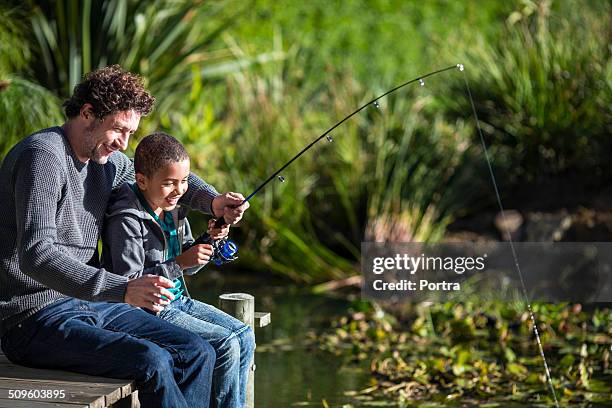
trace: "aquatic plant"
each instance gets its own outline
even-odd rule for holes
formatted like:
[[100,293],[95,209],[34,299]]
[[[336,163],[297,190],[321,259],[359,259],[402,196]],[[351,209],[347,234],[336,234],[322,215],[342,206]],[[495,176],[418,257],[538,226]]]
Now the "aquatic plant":
[[[504,402],[549,402],[545,378],[535,343],[532,339],[530,323],[524,303],[480,302],[475,299],[461,303],[454,302],[409,304],[395,310],[394,314],[381,314],[365,304],[359,304],[350,315],[336,320],[331,329],[319,337],[320,348],[347,357],[347,362],[354,360],[369,360],[372,375],[371,386],[352,394],[366,399],[389,398],[405,403],[413,403],[420,400],[444,402],[455,401],[479,403],[489,402],[494,406],[505,406]],[[609,308],[585,307],[579,304],[534,304],[533,308],[538,317],[538,324],[552,373],[553,383],[562,404],[586,402],[608,402],[612,400],[610,349],[612,345],[612,313]]]

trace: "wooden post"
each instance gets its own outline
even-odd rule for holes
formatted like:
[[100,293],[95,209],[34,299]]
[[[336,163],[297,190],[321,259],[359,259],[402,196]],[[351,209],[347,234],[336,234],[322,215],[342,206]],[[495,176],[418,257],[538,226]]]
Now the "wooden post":
[[244,293],[233,293],[231,294],[224,294],[219,296],[219,301],[220,309],[247,324],[254,330],[254,298],[252,295]]
[[[219,305],[220,309],[241,321],[247,324],[255,331],[255,325],[254,298],[252,295],[244,293],[234,293],[230,294],[224,294],[219,296]],[[252,361],[248,380],[246,401],[245,408],[254,408],[254,374],[255,366],[254,361]]]

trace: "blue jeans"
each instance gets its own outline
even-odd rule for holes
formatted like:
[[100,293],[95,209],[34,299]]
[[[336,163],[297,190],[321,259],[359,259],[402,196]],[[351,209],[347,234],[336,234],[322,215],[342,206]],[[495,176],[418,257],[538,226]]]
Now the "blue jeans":
[[16,364],[38,368],[62,369],[85,374],[131,380],[135,380],[139,390],[139,398],[142,407],[209,407],[211,381],[216,351],[200,337],[161,320],[139,309],[123,303],[90,302],[69,298],[51,304],[8,331],[2,338],[2,348],[7,357]]
[[182,295],[180,298],[174,301],[158,314],[160,318],[198,334],[203,339],[211,344],[215,350],[217,357],[214,368],[212,389],[213,395],[211,406],[221,408],[239,408],[244,406],[246,398],[246,390],[250,364],[254,355],[255,341],[253,330],[249,326],[220,310],[214,307]]

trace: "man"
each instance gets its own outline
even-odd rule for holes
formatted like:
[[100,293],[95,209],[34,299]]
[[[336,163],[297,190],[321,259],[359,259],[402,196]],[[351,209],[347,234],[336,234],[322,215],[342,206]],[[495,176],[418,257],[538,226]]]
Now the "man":
[[[74,94],[64,105],[68,119],[63,126],[43,130],[28,137],[14,147],[5,158],[0,169],[0,275],[0,330],[2,349],[13,362],[27,366],[63,369],[94,375],[133,379],[137,382],[142,406],[208,407],[212,371],[215,355],[210,345],[197,336],[161,320],[136,307],[158,312],[174,297],[168,290],[174,284],[161,276],[145,276],[132,280],[112,274],[98,266],[97,243],[107,202],[112,189],[134,178],[132,162],[118,150],[125,150],[130,136],[136,131],[140,118],[151,111],[155,99],[144,89],[141,78],[114,65],[88,74],[83,82],[75,87]],[[238,222],[249,203],[239,207],[244,197],[235,193],[218,194],[215,189],[194,175],[189,175],[189,192],[180,200],[183,205],[225,218],[231,224]]]

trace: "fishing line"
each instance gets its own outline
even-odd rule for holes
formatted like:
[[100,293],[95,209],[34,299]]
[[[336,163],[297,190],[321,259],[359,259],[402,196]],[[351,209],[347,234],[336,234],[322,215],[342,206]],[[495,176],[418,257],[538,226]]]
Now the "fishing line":
[[[543,349],[537,326],[536,319],[531,306],[523,275],[521,270],[513,241],[509,230],[506,230],[508,243],[509,242],[516,270],[520,279],[522,292],[526,302],[529,315],[533,325],[533,330],[536,338],[539,351],[545,370],[548,385],[552,394],[556,408],[560,407],[556,395],[546,358]],[[471,105],[481,143],[483,148],[489,171],[495,192],[497,201],[503,221],[506,221],[504,209],[496,180],[493,170],[485,141],[476,110],[467,78],[461,64],[457,65],[463,73],[464,81]]]
[[[244,200],[241,205],[247,202],[260,191],[270,182],[277,177],[281,182],[285,182],[285,178],[280,173],[321,140],[326,137],[329,142],[334,141],[329,134],[335,129],[349,119],[367,107],[373,104],[375,107],[380,108],[378,100],[404,87],[413,83],[418,82],[421,87],[425,85],[424,79],[453,69],[457,69],[463,73],[463,77],[478,132],[493,185],[498,205],[503,219],[505,220],[505,213],[498,187],[485,141],[476,110],[475,105],[464,68],[464,64],[457,64],[452,66],[425,74],[395,87],[366,103],[327,130],[303,149],[275,172],[259,186],[248,196]],[[537,321],[530,302],[522,271],[521,271],[513,241],[510,232],[506,230],[508,237],[508,241],[510,245],[515,267],[521,283],[522,294],[527,304],[528,313],[533,324],[533,329],[536,339],[540,356],[542,360],[545,371],[547,382],[553,397],[555,407],[559,408],[559,405],[547,362],[543,349],[537,325]],[[219,228],[225,224],[224,217],[219,217],[214,227]]]

